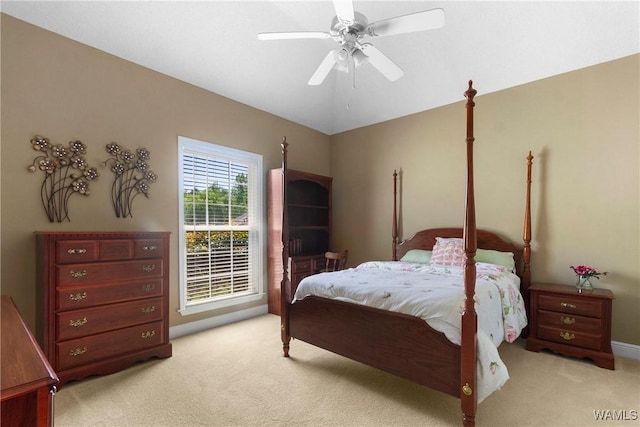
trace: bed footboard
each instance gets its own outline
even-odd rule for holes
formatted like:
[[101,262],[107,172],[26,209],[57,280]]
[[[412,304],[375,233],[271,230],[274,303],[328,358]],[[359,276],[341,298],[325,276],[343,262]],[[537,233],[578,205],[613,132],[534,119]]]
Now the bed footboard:
[[454,396],[460,397],[460,347],[452,343],[441,333],[436,331],[421,319],[403,314],[317,297],[308,297],[289,306],[290,336],[335,353]]

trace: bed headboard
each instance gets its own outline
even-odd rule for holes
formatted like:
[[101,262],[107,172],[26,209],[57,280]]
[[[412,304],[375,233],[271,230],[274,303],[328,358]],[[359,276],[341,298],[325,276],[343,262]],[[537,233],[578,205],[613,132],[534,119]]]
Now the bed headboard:
[[[530,260],[531,256],[530,242],[531,238],[531,189],[532,163],[533,157],[530,150],[527,157],[527,168],[526,191],[523,233],[523,245],[519,246],[502,238],[495,233],[484,230],[477,230],[477,248],[494,250],[513,253],[517,274],[521,279],[521,289],[526,300],[528,301],[528,290],[531,280]],[[417,232],[410,238],[402,242],[398,242],[397,195],[397,184],[398,174],[394,170],[393,179],[393,189],[394,193],[392,235],[392,260],[400,260],[409,250],[414,249],[432,250],[436,241],[436,237],[463,238],[463,228],[444,228],[428,229]]]
[[[463,238],[463,228],[438,228],[422,230],[416,233],[410,238],[397,245],[397,259],[401,259],[409,250],[414,249],[432,250],[436,241],[436,237],[455,238]],[[496,234],[485,230],[477,230],[477,247],[480,249],[487,249],[505,252],[513,252],[517,273],[521,277],[524,269],[523,250],[524,249],[502,238]]]

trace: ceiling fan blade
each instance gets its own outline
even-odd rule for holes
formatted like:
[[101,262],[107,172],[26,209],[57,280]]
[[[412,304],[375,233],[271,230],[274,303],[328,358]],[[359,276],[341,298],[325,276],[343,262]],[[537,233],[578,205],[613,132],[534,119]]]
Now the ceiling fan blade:
[[375,22],[368,25],[366,30],[369,35],[374,36],[384,36],[436,29],[444,26],[445,20],[444,10],[439,8],[386,19]]
[[372,45],[367,43],[362,45],[361,49],[364,54],[368,56],[369,60],[368,62],[381,72],[388,80],[395,81],[404,75],[404,71],[379,50]]
[[306,32],[278,32],[258,33],[258,40],[272,40],[295,39],[321,39],[332,38],[332,34],[325,32],[319,32],[310,31]]
[[352,0],[333,0],[334,8],[335,8],[336,14],[340,21],[349,25],[353,24],[355,21],[353,4]]
[[334,67],[336,63],[336,51],[332,49],[327,55],[313,74],[308,82],[308,85],[320,85],[331,71]]

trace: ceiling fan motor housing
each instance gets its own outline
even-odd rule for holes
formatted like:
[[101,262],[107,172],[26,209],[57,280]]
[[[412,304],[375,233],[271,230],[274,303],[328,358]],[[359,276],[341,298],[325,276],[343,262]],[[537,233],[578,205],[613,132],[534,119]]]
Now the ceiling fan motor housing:
[[338,34],[343,34],[350,33],[359,36],[363,35],[368,25],[368,19],[362,14],[358,12],[354,12],[354,22],[352,23],[341,21],[336,15],[333,19],[331,23],[331,27],[332,31]]

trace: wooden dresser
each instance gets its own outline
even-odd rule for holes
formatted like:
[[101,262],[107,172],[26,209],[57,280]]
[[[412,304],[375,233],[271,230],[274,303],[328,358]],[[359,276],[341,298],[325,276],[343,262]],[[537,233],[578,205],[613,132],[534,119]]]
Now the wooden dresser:
[[89,376],[113,373],[152,357],[166,358],[173,354],[168,332],[169,288],[169,232],[37,232],[37,303],[36,336],[60,380],[60,385]]
[[527,349],[536,352],[545,348],[558,353],[569,356],[592,359],[598,366],[609,369],[614,369],[614,358],[611,347],[611,322],[613,293],[607,289],[595,289],[580,292],[575,286],[571,286],[555,284],[538,284],[530,285],[530,331],[527,341]]
[[53,396],[58,379],[42,351],[20,315],[12,299],[8,296],[1,296],[1,341],[0,345],[1,355],[1,370],[0,374],[1,384],[1,402],[0,413],[2,426],[41,427],[53,425]]

